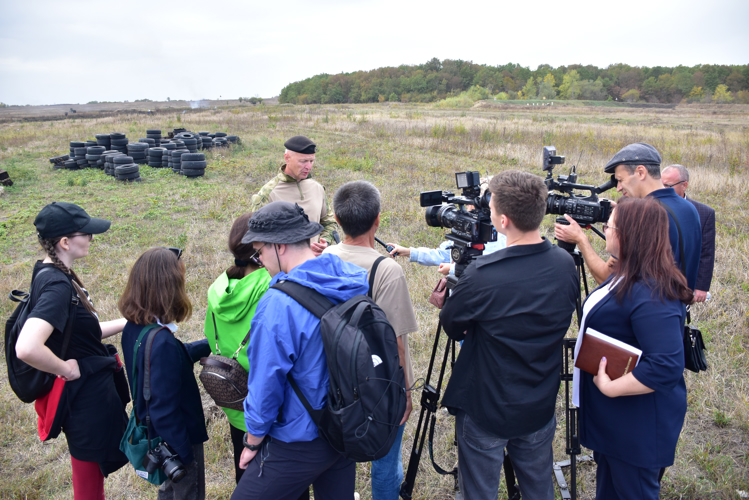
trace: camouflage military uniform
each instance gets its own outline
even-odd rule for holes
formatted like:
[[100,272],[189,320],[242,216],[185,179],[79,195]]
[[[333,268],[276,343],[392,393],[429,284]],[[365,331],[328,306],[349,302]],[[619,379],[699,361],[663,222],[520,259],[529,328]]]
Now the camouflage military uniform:
[[[285,164],[280,167],[280,173],[268,182],[251,198],[250,211],[254,212],[268,203],[275,201],[285,201],[299,204],[304,210],[310,220],[322,224],[324,229],[320,236],[329,243],[333,243],[332,232],[338,228],[332,213],[329,208],[323,186],[309,177],[299,182],[284,172]],[[312,242],[318,241],[319,237],[314,237]]]

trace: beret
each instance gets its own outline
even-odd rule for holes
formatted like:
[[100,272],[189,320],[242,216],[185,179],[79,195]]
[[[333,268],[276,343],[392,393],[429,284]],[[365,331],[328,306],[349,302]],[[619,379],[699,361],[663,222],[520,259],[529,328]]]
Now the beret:
[[285,148],[291,151],[296,152],[302,154],[315,154],[316,144],[308,138],[304,136],[299,135],[291,138],[284,143]]
[[644,143],[634,143],[626,146],[616,153],[606,165],[604,169],[605,173],[614,173],[617,165],[624,164],[647,165],[660,165],[662,161],[661,157],[657,150],[651,145]]

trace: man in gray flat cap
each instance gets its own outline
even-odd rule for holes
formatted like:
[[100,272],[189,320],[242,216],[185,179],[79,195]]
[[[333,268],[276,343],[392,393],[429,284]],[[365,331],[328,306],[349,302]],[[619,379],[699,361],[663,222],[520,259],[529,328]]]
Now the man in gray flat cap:
[[[604,169],[605,173],[613,173],[618,182],[617,189],[623,196],[642,198],[649,196],[657,199],[669,213],[669,237],[676,264],[685,274],[689,288],[694,290],[699,266],[702,235],[699,216],[694,206],[676,194],[673,188],[663,186],[660,173],[661,156],[653,146],[645,143],[634,143],[623,148],[608,162]],[[564,215],[570,225],[555,224],[555,237],[559,240],[576,244],[596,281],[601,284],[611,273],[616,258],[612,256],[606,262],[598,256],[582,229],[570,216]]]
[[315,255],[319,255],[333,239],[333,232],[337,228],[335,220],[329,208],[324,187],[310,177],[315,160],[316,144],[306,137],[300,135],[291,138],[285,142],[284,164],[280,168],[280,173],[268,182],[252,197],[249,211],[254,212],[269,202],[278,201],[285,201],[299,204],[312,221],[317,222],[323,225],[322,233],[319,237],[315,235],[311,242],[311,248]]
[[[316,500],[354,498],[355,464],[339,454],[319,435],[317,427],[286,377],[291,375],[313,408],[320,409],[325,403],[329,385],[328,370],[320,330],[320,320],[283,291],[270,288],[259,301],[251,325],[251,335],[248,350],[249,367],[248,394],[244,402],[244,414],[247,431],[243,439],[245,447],[240,458],[239,468],[246,469],[232,496],[232,500],[296,499],[312,485]],[[280,281],[291,281],[314,289],[336,304],[368,291],[367,272],[362,268],[343,261],[335,255],[326,254],[316,257],[310,247],[310,239],[324,230],[322,225],[311,220],[299,205],[277,200],[259,209],[250,219],[242,243],[252,243],[259,259],[271,275],[270,286]]]

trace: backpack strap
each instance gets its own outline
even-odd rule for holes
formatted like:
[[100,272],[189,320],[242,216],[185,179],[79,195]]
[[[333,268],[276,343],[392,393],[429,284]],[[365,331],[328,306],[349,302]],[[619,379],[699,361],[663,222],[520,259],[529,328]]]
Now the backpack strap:
[[384,256],[380,256],[374,262],[370,271],[368,283],[369,285],[369,289],[366,295],[370,298],[373,298],[372,294],[373,292],[374,281],[376,272],[379,265],[386,257]]
[[[48,270],[56,269],[65,276],[71,287],[71,301],[70,301],[68,318],[63,331],[63,341],[60,355],[60,359],[65,360],[68,348],[72,335],[72,328],[77,315],[77,306],[81,300],[75,295],[75,290],[67,275],[65,275],[62,271],[55,267],[45,267],[40,269],[32,279],[29,291],[28,298],[30,300],[35,279],[41,274]],[[11,291],[11,300],[16,300],[12,295]]]

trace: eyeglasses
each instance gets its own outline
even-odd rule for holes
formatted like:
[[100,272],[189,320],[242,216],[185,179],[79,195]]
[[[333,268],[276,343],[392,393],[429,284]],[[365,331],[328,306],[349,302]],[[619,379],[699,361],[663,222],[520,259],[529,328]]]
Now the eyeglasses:
[[673,184],[665,184],[664,182],[664,186],[667,188],[672,188],[677,185],[681,184],[688,181],[683,180]]
[[183,252],[183,250],[175,247],[162,247],[165,248],[174,254],[177,258],[179,260]]
[[88,240],[91,241],[93,237],[93,234],[89,233],[75,233],[68,236],[69,239],[80,236],[83,236],[88,237]]
[[259,248],[255,250],[255,251],[249,259],[250,260],[257,264],[258,264],[262,265],[259,260],[260,253],[266,244],[267,243],[263,243],[263,245]]
[[619,229],[615,227],[608,224],[609,223],[604,223],[602,226],[603,230],[605,231],[610,228],[611,229]]

